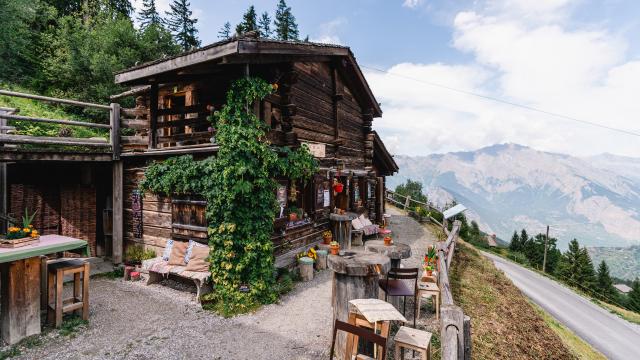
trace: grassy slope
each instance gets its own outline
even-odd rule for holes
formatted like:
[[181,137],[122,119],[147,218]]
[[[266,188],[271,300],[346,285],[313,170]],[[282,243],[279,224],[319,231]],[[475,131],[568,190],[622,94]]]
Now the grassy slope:
[[473,359],[495,359],[499,358],[520,359],[548,359],[595,358],[585,356],[593,351],[588,345],[582,342],[579,346],[573,346],[581,340],[574,337],[570,339],[568,330],[558,332],[558,328],[533,307],[519,290],[494,265],[471,246],[461,242],[453,262],[451,277],[453,295],[463,309],[472,319]]
[[[0,107],[19,108],[19,115],[44,118],[86,121],[90,120],[65,112],[62,107],[58,106],[49,105],[45,102],[22,98],[4,96],[0,96]],[[57,124],[26,122],[28,121],[9,121],[8,125],[15,126],[18,134],[40,136],[59,136],[60,129],[64,127]],[[74,126],[69,127],[72,137],[86,138],[91,137],[108,137],[108,132],[103,130]],[[0,88],[26,93],[33,93],[32,91],[19,87],[0,84]],[[108,119],[108,113],[103,112],[102,116]]]
[[531,306],[535,309],[544,320],[547,325],[560,337],[565,345],[572,350],[573,353],[583,360],[606,360],[606,357],[594,349],[580,338],[537,305],[530,302]]

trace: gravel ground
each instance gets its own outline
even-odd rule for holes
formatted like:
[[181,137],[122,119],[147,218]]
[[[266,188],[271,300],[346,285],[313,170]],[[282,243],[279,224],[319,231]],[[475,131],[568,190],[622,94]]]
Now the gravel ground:
[[[315,359],[327,357],[331,339],[332,313],[330,304],[331,290],[331,272],[327,270],[316,274],[312,282],[298,283],[293,291],[281,299],[280,303],[266,306],[252,314],[226,319],[204,310],[195,301],[195,288],[169,280],[163,283],[147,286],[140,282],[126,282],[101,278],[92,279],[91,290],[90,323],[72,336],[62,336],[56,331],[50,331],[43,336],[41,344],[30,349],[23,349],[20,359]],[[389,207],[392,217],[390,222],[395,241],[404,242],[412,247],[413,257],[403,261],[404,266],[419,266],[427,245],[434,242],[434,236],[414,220]],[[437,324],[428,305],[417,326],[434,331]],[[412,304],[407,302],[407,319],[412,318]]]

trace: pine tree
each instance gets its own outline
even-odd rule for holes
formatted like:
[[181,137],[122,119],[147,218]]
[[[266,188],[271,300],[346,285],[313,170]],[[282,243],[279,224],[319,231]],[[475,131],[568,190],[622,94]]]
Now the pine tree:
[[586,248],[580,248],[578,241],[574,238],[569,244],[568,250],[563,254],[559,268],[558,274],[560,275],[561,279],[567,282],[571,285],[580,287],[584,290],[593,288],[596,282],[595,273],[592,262]]
[[140,22],[141,29],[146,29],[149,25],[158,26],[162,26],[162,19],[160,15],[157,10],[155,0],[142,0],[142,8],[139,14],[138,19]]
[[260,32],[260,36],[264,38],[269,38],[272,36],[271,23],[272,20],[267,12],[263,12],[260,18],[258,23],[258,27]]
[[617,302],[617,292],[613,285],[613,281],[610,275],[609,268],[606,262],[603,260],[599,265],[597,271],[597,279],[596,286],[598,293],[605,301],[612,302]]
[[509,249],[512,251],[516,252],[521,250],[520,241],[519,235],[518,235],[517,231],[514,231],[511,241],[509,245]]
[[171,12],[167,12],[168,19],[167,25],[174,35],[176,41],[185,51],[199,46],[200,42],[197,36],[198,30],[194,27],[198,20],[191,18],[193,12],[189,9],[190,3],[186,0],[174,0],[170,5]]
[[283,40],[298,40],[299,33],[298,26],[289,6],[287,6],[285,0],[280,0],[277,7],[274,21],[276,34],[278,39]]
[[236,26],[236,33],[239,34],[245,33],[251,31],[258,31],[257,18],[257,14],[253,5],[252,4],[244,14],[242,22]]
[[632,284],[632,290],[627,294],[626,307],[630,310],[637,312],[640,312],[640,281],[637,277]]
[[525,249],[529,241],[529,238],[527,233],[525,229],[523,228],[521,232],[520,239],[520,248],[521,250]]
[[223,26],[218,32],[218,38],[223,39],[229,39],[231,36],[231,26],[230,22],[226,22]]

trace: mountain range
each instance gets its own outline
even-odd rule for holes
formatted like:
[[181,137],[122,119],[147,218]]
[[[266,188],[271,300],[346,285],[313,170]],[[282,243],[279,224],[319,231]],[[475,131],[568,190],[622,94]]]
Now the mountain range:
[[420,181],[430,201],[441,207],[454,199],[468,208],[467,216],[477,221],[482,229],[508,241],[515,230],[526,228],[529,233],[545,232],[546,225],[550,225],[550,235],[557,238],[561,249],[565,249],[570,239],[577,238],[582,245],[591,246],[622,247],[640,244],[640,159],[606,154],[588,157],[579,157],[541,151],[517,144],[498,144],[474,151],[449,153],[415,157],[400,155],[394,157],[400,168],[399,173],[388,179],[388,187],[392,189],[409,179]]

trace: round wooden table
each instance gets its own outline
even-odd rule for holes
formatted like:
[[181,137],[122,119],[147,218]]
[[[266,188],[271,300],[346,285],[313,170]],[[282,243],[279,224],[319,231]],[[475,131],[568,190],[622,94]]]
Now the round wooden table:
[[352,226],[351,221],[357,218],[357,214],[353,213],[340,214],[330,213],[330,219],[333,225],[333,232],[335,236],[335,240],[339,243],[341,249],[351,249],[351,230]]
[[365,243],[365,251],[377,253],[382,254],[388,256],[391,260],[391,268],[399,268],[401,260],[411,257],[412,252],[410,246],[406,244],[402,243],[396,242],[389,246],[385,245],[383,240],[370,240]]
[[[346,251],[343,256],[333,255],[328,255],[328,268],[334,271],[332,294],[333,320],[337,319],[348,323],[349,311],[349,301],[356,299],[378,299],[378,282],[379,276],[387,273],[391,266],[389,257],[378,253],[358,251]],[[336,340],[336,354],[338,359],[344,359],[344,351],[346,344],[346,337],[344,333],[338,333]]]

